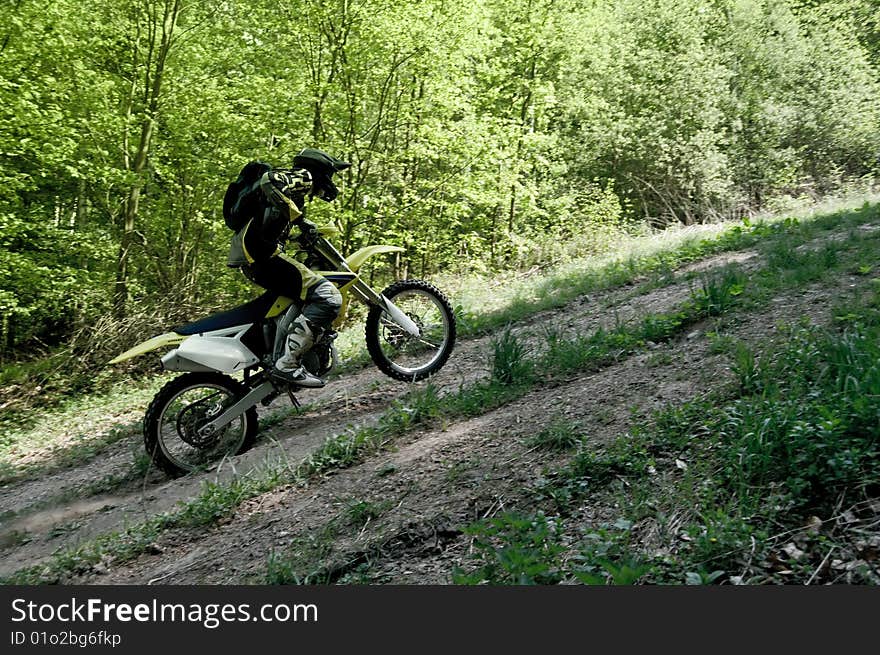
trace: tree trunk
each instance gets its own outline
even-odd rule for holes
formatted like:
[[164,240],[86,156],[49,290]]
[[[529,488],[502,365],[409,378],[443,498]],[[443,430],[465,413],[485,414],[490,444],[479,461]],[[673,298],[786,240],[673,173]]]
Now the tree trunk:
[[86,226],[88,219],[88,201],[86,193],[86,184],[84,178],[80,178],[77,187],[77,194],[75,210],[74,224],[75,230],[81,230]]
[[151,52],[155,48],[157,35],[160,39],[156,53],[155,69],[151,71],[148,58],[144,75],[145,87],[148,91],[137,151],[130,169],[137,177],[129,191],[125,204],[123,231],[117,258],[116,275],[114,290],[114,308],[117,318],[124,318],[128,294],[129,260],[138,218],[139,202],[145,181],[142,175],[146,167],[154,133],[165,66],[172,43],[172,37],[181,8],[182,0],[162,0],[163,11],[160,24],[151,26],[152,41],[150,45]]

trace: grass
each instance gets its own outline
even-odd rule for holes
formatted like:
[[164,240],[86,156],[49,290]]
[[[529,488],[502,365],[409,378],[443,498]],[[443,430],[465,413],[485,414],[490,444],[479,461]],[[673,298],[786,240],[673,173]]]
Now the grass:
[[715,254],[749,248],[780,232],[797,231],[802,240],[813,238],[824,232],[863,222],[871,206],[866,200],[859,199],[827,203],[808,211],[801,210],[800,221],[786,214],[758,219],[669,229],[662,232],[630,237],[622,235],[604,255],[577,258],[524,277],[514,272],[493,271],[490,275],[453,277],[436,281],[456,299],[461,335],[482,334],[524,319],[537,313],[562,306],[578,297],[641,281],[637,294],[673,282],[675,269]]
[[578,424],[557,417],[545,428],[538,432],[526,441],[527,445],[537,448],[555,452],[563,452],[572,450],[584,440]]
[[475,570],[468,572],[457,570],[453,573],[453,582],[457,584],[474,584],[486,582],[515,585],[550,584],[559,582],[562,578],[561,556],[565,549],[560,540],[558,522],[539,513],[532,517],[525,517],[514,514],[507,514],[470,525],[465,530],[465,534],[473,538],[474,558],[482,564]]
[[133,385],[129,381],[104,394],[69,399],[58,409],[33,410],[28,421],[24,423],[18,420],[0,419],[0,484],[33,477],[90,460],[111,445],[141,432],[140,421],[143,411],[135,408],[145,407],[149,400],[167,380],[167,375]]
[[534,378],[535,371],[533,362],[527,359],[527,351],[520,341],[515,337],[508,327],[495,338],[492,343],[493,348],[492,367],[490,380],[498,385],[529,384]]
[[[506,584],[513,581],[606,583],[637,582],[688,584],[833,581],[834,570],[823,568],[823,560],[831,547],[857,561],[874,516],[864,501],[880,494],[880,344],[880,301],[875,291],[847,305],[846,322],[829,329],[803,324],[792,326],[782,343],[770,343],[760,353],[743,344],[729,350],[738,382],[732,398],[716,396],[660,411],[650,427],[632,433],[595,452],[581,448],[563,470],[549,472],[546,483],[535,490],[535,500],[545,508],[532,515],[478,522],[468,527],[479,543],[468,571],[453,570],[452,582]],[[592,506],[611,503],[623,518],[583,537],[576,513],[586,497]],[[635,545],[631,528],[640,521],[659,526],[663,541]],[[847,567],[850,582],[878,584],[880,579],[866,561],[861,566]],[[579,442],[578,427],[556,423],[554,441]],[[532,540],[537,529],[551,544],[565,542],[566,548],[537,548]],[[851,532],[822,517],[833,517],[846,506]],[[671,553],[665,557],[652,554],[657,549]]]
[[369,583],[374,582],[370,567],[371,552],[349,553],[344,562],[335,566],[323,564],[333,552],[335,541],[347,527],[361,532],[370,523],[383,515],[394,505],[394,501],[388,499],[377,501],[364,499],[348,502],[342,511],[328,521],[319,529],[294,538],[286,548],[270,551],[265,576],[259,583],[273,585],[296,584],[331,584],[338,581],[346,584]]
[[[686,409],[683,420],[662,422],[658,439],[690,452],[690,458],[704,461],[705,474],[716,480],[721,489],[710,494],[697,488],[697,498],[705,509],[693,517],[686,529],[693,539],[683,551],[679,567],[702,571],[722,571],[726,577],[744,570],[763,580],[774,580],[775,571],[751,565],[748,556],[753,542],[765,554],[774,546],[767,537],[788,530],[798,531],[813,516],[832,516],[837,508],[880,492],[880,441],[876,427],[880,411],[880,322],[875,299],[872,307],[853,308],[865,321],[833,331],[807,326],[793,327],[785,346],[746,358],[740,355],[737,367],[742,397],[720,407],[698,406]],[[784,580],[804,582],[819,567],[821,557],[814,553]],[[695,489],[673,487],[673,498],[691,501]],[[696,432],[713,436],[711,444],[690,438]],[[819,533],[805,536],[807,541],[821,542]],[[676,574],[675,568],[657,573],[662,577]]]
[[533,515],[525,515],[512,512],[470,524],[464,531],[473,539],[473,553],[470,559],[478,565],[466,569],[456,566],[451,575],[451,583],[466,585],[520,585],[557,584],[563,582],[579,582],[585,584],[631,585],[640,580],[650,569],[643,561],[626,558],[628,522],[620,522],[611,529],[601,529],[586,533],[575,550],[565,544],[564,525],[558,517],[549,517],[540,511]]
[[281,551],[273,551],[269,554],[265,578],[261,582],[268,585],[307,584],[326,584],[330,582],[328,572],[314,564],[326,557],[332,550],[332,545],[337,533],[335,522],[330,521],[319,531],[294,540],[289,547]]
[[[285,484],[302,482],[328,471],[351,466],[373,452],[389,446],[398,435],[430,422],[483,413],[521,396],[539,384],[576,371],[590,370],[606,365],[652,343],[675,337],[692,324],[738,307],[758,306],[769,299],[773,291],[816,279],[829,272],[829,262],[837,269],[851,265],[852,258],[863,262],[877,246],[871,235],[852,234],[839,245],[840,253],[831,258],[823,251],[817,254],[807,250],[802,257],[786,258],[780,255],[767,270],[748,281],[733,267],[705,277],[688,302],[676,312],[646,316],[639,323],[568,340],[558,334],[548,335],[548,348],[538,356],[525,350],[507,330],[495,340],[492,376],[441,398],[431,385],[416,388],[382,415],[377,425],[333,437],[294,470],[284,467],[268,469],[261,474],[240,477],[222,485],[206,484],[199,496],[169,513],[159,515],[128,529],[99,538],[80,547],[56,554],[47,566],[22,570],[8,580],[24,583],[61,579],[65,575],[82,571],[106,556],[122,562],[144,551],[162,531],[175,528],[203,527],[231,514],[242,501]],[[826,217],[807,227],[793,220],[773,226],[751,226],[749,231],[769,237],[767,247],[777,248],[776,242],[784,240],[789,251],[837,223],[856,225],[877,216],[877,210],[866,207],[852,215]],[[576,460],[580,473],[569,477],[579,485],[584,479],[596,486],[622,472],[613,452],[609,460],[585,456]],[[636,572],[640,568],[631,562],[624,564]],[[800,268],[809,269],[809,275],[797,273]],[[620,579],[628,578],[621,568]]]

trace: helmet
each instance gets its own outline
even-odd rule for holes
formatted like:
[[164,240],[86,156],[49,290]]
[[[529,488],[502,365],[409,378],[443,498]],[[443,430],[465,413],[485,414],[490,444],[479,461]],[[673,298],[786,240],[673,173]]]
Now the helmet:
[[306,168],[312,175],[312,195],[329,202],[335,199],[339,191],[332,181],[333,174],[349,168],[351,164],[338,159],[320,150],[309,148],[304,148],[293,158],[293,167]]

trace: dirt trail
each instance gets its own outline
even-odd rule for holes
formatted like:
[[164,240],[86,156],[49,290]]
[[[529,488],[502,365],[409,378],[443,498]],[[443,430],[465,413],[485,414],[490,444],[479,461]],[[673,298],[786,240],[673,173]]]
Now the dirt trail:
[[[235,475],[245,475],[269,462],[284,461],[294,466],[331,436],[374,422],[394,398],[404,395],[411,386],[393,381],[371,367],[334,379],[324,389],[302,395],[301,400],[314,408],[302,415],[288,417],[259,436],[257,444],[246,453],[229,460],[220,471],[194,474],[171,482],[156,472],[118,486],[112,493],[88,497],[88,485],[112,475],[122,476],[131,469],[132,453],[143,446],[125,439],[111,446],[93,460],[40,478],[7,485],[0,495],[0,508],[8,517],[0,523],[0,576],[39,561],[59,548],[75,545],[99,534],[121,528],[196,496],[205,481],[226,480]],[[669,311],[683,303],[692,291],[685,275],[693,266],[681,270],[676,282],[634,297],[632,285],[578,298],[561,309],[542,312],[512,327],[526,343],[539,344],[541,331],[549,327],[580,334],[629,322],[648,313]],[[443,394],[486,376],[492,348],[492,335],[459,342],[445,368],[431,381]],[[753,250],[717,255],[698,263],[704,272],[731,263],[750,269],[758,264]],[[282,408],[287,399],[278,399],[262,415]]]
[[[529,446],[525,439],[559,417],[579,421],[592,443],[599,445],[645,422],[653,409],[699,397],[731,379],[728,357],[714,353],[705,331],[719,329],[714,321],[704,323],[679,339],[599,371],[544,388],[497,410],[453,425],[408,436],[394,452],[379,453],[358,465],[335,473],[305,488],[285,487],[246,502],[227,523],[204,532],[177,531],[160,537],[154,551],[120,567],[101,568],[101,574],[92,573],[75,582],[110,584],[223,584],[264,582],[270,553],[318,553],[312,566],[328,566],[330,580],[428,584],[449,582],[452,569],[462,563],[470,544],[460,527],[471,521],[517,507],[546,474],[559,457]],[[727,336],[753,342],[778,335],[776,324],[806,315],[817,324],[829,320],[828,307],[854,290],[856,279],[844,274],[833,283],[780,295],[763,311],[725,318],[722,325]],[[350,510],[357,503],[368,503],[379,509],[365,519]]]

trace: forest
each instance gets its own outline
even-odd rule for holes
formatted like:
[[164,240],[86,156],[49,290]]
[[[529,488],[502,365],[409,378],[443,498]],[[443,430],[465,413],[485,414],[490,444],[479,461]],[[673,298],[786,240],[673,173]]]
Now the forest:
[[[879,0],[288,0],[1,0],[0,61],[0,584],[201,585],[341,584],[462,585],[876,585],[880,583],[880,10]],[[271,369],[295,314],[270,294],[208,326],[197,319],[254,299],[261,290],[226,262],[232,236],[221,211],[227,187],[252,160],[286,169],[303,148],[317,148],[353,165],[336,173],[339,197],[307,202],[308,219],[337,231],[330,240],[345,255],[370,244],[388,244],[358,272],[370,290],[306,354],[324,387],[278,382]],[[189,347],[236,331],[227,359],[185,361]],[[430,302],[441,318],[403,308],[409,291]]]
[[386,261],[376,276],[427,276],[442,271],[497,271],[556,261],[563,246],[599,251],[615,234],[751,216],[788,199],[870,187],[880,170],[880,27],[876,0],[480,0],[339,0],[312,2],[165,0],[5,0],[0,36],[0,354],[5,365],[45,355],[62,346],[86,349],[93,330],[139,336],[168,322],[250,298],[253,286],[224,263],[231,234],[221,218],[222,194],[245,162],[257,159],[283,168],[302,147],[317,147],[354,164],[340,176],[341,195],[332,205],[312,202],[311,220],[336,225],[342,251],[381,241],[406,247],[406,255]]

